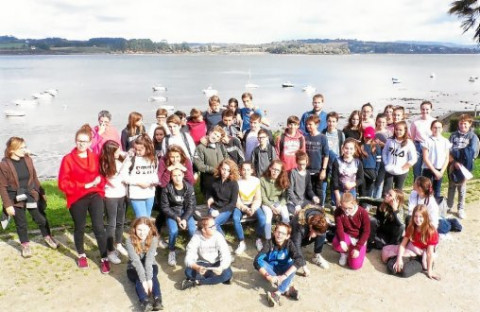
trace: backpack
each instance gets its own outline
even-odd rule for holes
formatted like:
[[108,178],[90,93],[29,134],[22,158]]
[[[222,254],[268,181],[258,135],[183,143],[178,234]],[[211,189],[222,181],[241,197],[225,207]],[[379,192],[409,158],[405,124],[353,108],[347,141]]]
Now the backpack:
[[[283,132],[280,137],[279,148],[279,157],[283,154],[284,144],[285,139],[285,135]],[[305,139],[303,135],[298,138],[300,146],[301,147],[304,143]]]
[[[187,139],[186,134],[186,133],[181,131],[180,134],[181,132],[182,139],[185,145],[189,155],[190,159],[193,159],[193,156],[190,149],[190,146]],[[165,146],[166,150],[168,150],[169,144],[169,140],[171,136],[172,135],[169,135],[165,137]]]

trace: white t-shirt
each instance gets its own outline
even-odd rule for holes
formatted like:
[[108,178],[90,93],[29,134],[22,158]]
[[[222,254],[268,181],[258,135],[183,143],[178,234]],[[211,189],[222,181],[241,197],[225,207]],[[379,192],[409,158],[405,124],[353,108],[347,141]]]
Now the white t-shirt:
[[[428,157],[434,168],[439,169],[443,168],[446,159],[452,145],[450,141],[442,136],[436,137],[431,136],[422,144],[422,148],[428,149]],[[429,168],[423,163],[422,168]]]

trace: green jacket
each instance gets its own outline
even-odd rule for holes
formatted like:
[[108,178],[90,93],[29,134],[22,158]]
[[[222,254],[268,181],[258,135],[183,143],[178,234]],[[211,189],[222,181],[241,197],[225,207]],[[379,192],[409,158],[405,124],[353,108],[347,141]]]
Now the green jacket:
[[275,180],[267,179],[263,176],[260,180],[262,197],[262,205],[271,206],[276,203],[280,203],[280,205],[286,205],[287,190],[281,190],[275,186]]
[[208,173],[213,174],[214,170],[223,159],[228,158],[228,155],[222,143],[217,143],[214,147],[211,145],[206,146],[202,144],[199,144],[196,149],[193,161],[196,168],[200,173]]

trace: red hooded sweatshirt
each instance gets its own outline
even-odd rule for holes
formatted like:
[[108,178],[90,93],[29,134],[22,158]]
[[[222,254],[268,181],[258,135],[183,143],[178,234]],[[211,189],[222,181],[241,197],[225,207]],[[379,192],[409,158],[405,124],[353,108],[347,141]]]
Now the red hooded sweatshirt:
[[[59,189],[65,193],[67,201],[67,208],[70,209],[71,205],[86,195],[92,193],[97,193],[103,197],[104,197],[104,188],[106,181],[99,171],[99,160],[97,155],[88,149],[86,158],[80,158],[75,147],[71,152],[63,157],[60,167],[58,181]],[[86,189],[84,184],[91,183],[98,176],[102,177],[99,184],[93,187]]]
[[[295,153],[300,150],[305,152],[306,149],[305,144],[305,139],[301,132],[297,130],[295,135],[292,136],[285,131],[282,135],[278,137],[276,144],[276,150],[280,160],[284,163],[285,170],[289,171],[297,167]],[[283,136],[283,143],[281,142]]]

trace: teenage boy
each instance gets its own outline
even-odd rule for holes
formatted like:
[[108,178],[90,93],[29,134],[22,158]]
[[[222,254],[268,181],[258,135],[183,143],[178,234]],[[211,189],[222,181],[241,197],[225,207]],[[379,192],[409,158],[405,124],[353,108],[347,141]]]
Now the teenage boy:
[[472,131],[471,127],[474,119],[468,114],[463,114],[459,117],[458,126],[458,130],[452,133],[450,137],[450,141],[452,145],[450,153],[450,163],[448,168],[449,176],[448,196],[447,203],[450,210],[453,206],[454,202],[455,191],[458,190],[458,217],[462,219],[466,219],[466,214],[464,208],[465,204],[466,186],[467,186],[465,177],[460,171],[461,166],[465,167],[466,170],[472,172],[474,164],[474,159],[478,156],[479,144],[479,140],[476,134]]
[[312,202],[318,205],[320,201],[319,197],[315,195],[312,188],[311,177],[307,170],[307,164],[309,160],[308,155],[302,151],[297,151],[296,158],[297,167],[291,170],[289,174],[290,185],[288,189],[287,196],[288,200],[287,205],[288,210],[291,216],[295,215],[304,207]]
[[[258,133],[261,128],[261,116],[257,114],[252,114],[250,117],[250,128],[243,133],[243,143],[245,154],[246,161],[250,161],[253,150],[259,145],[258,138]],[[270,130],[265,129],[268,133],[270,145],[271,143],[273,147],[273,136]]]
[[195,144],[192,138],[189,133],[181,132],[182,123],[180,119],[177,115],[173,114],[167,118],[167,125],[171,135],[167,135],[162,142],[162,155],[166,155],[168,148],[172,145],[176,145],[180,146],[183,150],[186,156],[191,160],[195,154]]
[[253,151],[251,155],[251,162],[254,169],[257,177],[261,177],[268,168],[272,160],[277,159],[277,155],[274,147],[270,144],[269,139],[269,135],[268,130],[264,129],[260,129],[258,132],[258,140],[259,144]]
[[410,134],[415,146],[417,153],[417,161],[413,167],[414,180],[415,182],[416,178],[422,175],[423,155],[422,148],[422,144],[432,135],[431,126],[432,122],[436,119],[431,116],[431,114],[433,107],[432,103],[429,101],[423,101],[420,105],[420,117],[413,122],[410,127]]
[[207,134],[207,144],[198,144],[193,161],[196,169],[200,172],[200,176],[201,180],[200,184],[200,188],[206,199],[211,195],[212,184],[214,180],[214,170],[222,160],[229,157],[221,141],[225,134],[224,130],[220,126],[216,126]]
[[156,122],[151,125],[148,132],[149,137],[153,140],[154,140],[154,133],[156,128],[160,126],[163,126],[167,133],[166,132],[167,136],[170,132],[168,128],[167,123],[168,112],[167,110],[163,108],[159,108],[156,112]]
[[245,161],[245,157],[242,145],[240,140],[238,136],[240,132],[238,128],[234,124],[234,112],[230,110],[224,110],[222,113],[222,121],[218,125],[223,128],[226,134],[222,140],[225,147],[229,156],[233,161],[239,165]]
[[[323,180],[322,187],[323,194],[326,194],[327,186],[327,179],[331,177],[331,171],[333,163],[340,155],[341,148],[345,140],[345,136],[342,130],[337,129],[338,122],[339,116],[336,112],[331,112],[327,114],[327,128],[323,132],[327,139],[329,150],[328,164],[327,173],[327,177],[326,179]],[[321,204],[324,206],[325,200],[325,195]],[[332,202],[334,202],[334,197],[331,193]]]
[[207,131],[209,131],[215,126],[222,121],[222,114],[221,110],[220,99],[218,96],[215,95],[210,97],[208,102],[209,106],[208,110],[203,114],[205,122],[206,122],[207,126]]
[[250,126],[251,118],[252,114],[256,114],[260,115],[261,122],[266,126],[270,126],[269,125],[268,121],[264,118],[263,112],[258,108],[254,107],[253,102],[253,97],[251,93],[247,92],[246,92],[242,94],[242,100],[245,107],[240,109],[240,115],[242,120],[242,124],[241,131],[244,132],[250,129],[251,125]]
[[323,203],[326,195],[322,188],[323,181],[325,181],[327,176],[328,163],[329,159],[329,148],[327,138],[325,135],[319,132],[318,127],[320,120],[317,115],[310,115],[306,121],[306,127],[308,134],[305,138],[306,142],[306,152],[309,158],[309,162],[307,166],[308,173],[310,174],[313,190],[316,195],[320,198],[320,202]]
[[280,135],[276,143],[276,149],[280,159],[284,164],[285,170],[289,171],[297,167],[295,153],[300,150],[305,152],[305,138],[299,130],[300,119],[296,116],[290,116],[287,120],[287,127],[284,133]]
[[321,94],[315,94],[312,99],[312,103],[313,109],[304,113],[301,118],[300,125],[300,129],[303,134],[307,134],[306,124],[308,117],[314,115],[318,116],[319,120],[318,127],[318,133],[324,131],[327,127],[327,113],[323,111],[324,101],[324,96]]

